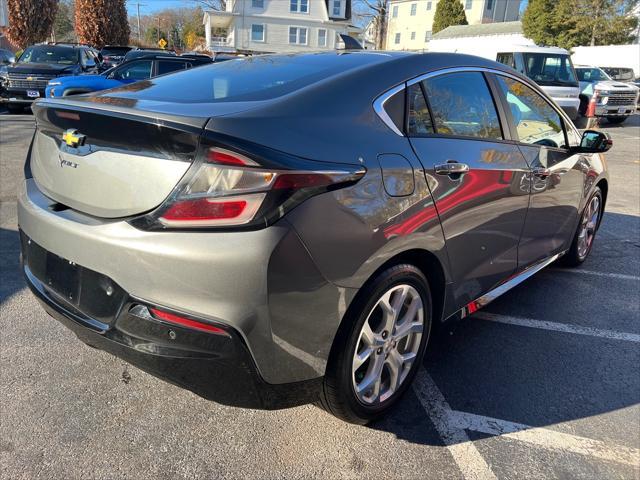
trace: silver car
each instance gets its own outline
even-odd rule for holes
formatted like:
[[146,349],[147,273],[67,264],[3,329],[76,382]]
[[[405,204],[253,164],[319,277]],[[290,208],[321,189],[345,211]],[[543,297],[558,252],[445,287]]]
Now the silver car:
[[531,81],[499,63],[464,55],[369,52],[328,53],[240,58],[70,99],[42,99],[33,106],[37,126],[25,166],[25,180],[18,195],[23,269],[28,285],[47,311],[89,345],[111,352],[148,372],[218,402],[254,408],[280,408],[318,401],[330,412],[350,422],[365,423],[381,416],[398,401],[420,367],[434,324],[466,316],[557,259],[576,266],[588,257],[603,213],[609,185],[602,153],[612,145],[608,135],[590,130],[580,135],[566,115]]

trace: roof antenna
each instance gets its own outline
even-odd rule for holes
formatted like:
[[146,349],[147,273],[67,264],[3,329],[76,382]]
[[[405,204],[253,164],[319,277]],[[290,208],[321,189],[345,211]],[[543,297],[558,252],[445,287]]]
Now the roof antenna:
[[338,38],[336,39],[336,43],[335,50],[364,50],[363,46],[359,43],[357,39],[346,34],[338,34]]

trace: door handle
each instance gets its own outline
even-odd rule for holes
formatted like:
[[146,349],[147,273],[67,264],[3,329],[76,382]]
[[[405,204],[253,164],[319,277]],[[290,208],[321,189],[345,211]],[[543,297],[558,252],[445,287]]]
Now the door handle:
[[551,170],[547,168],[541,167],[537,167],[532,170],[533,175],[540,178],[545,178],[551,175]]
[[441,175],[448,175],[463,174],[469,172],[469,167],[467,164],[455,162],[450,162],[443,164],[435,165],[435,173]]

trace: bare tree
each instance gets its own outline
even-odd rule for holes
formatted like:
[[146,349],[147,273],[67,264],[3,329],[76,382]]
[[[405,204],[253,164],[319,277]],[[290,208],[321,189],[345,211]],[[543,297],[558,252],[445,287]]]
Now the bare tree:
[[379,50],[384,50],[386,46],[387,25],[388,15],[389,0],[360,0],[359,5],[363,8],[356,14],[359,16],[373,23],[374,30],[375,48]]
[[203,9],[207,10],[222,11],[226,10],[226,6],[227,0],[189,0],[193,3],[200,5]]

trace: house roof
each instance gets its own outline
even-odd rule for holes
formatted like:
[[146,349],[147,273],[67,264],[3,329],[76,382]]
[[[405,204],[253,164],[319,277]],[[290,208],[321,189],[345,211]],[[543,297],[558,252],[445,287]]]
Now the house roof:
[[444,29],[433,36],[434,39],[457,38],[490,35],[498,35],[522,33],[522,22],[518,21],[511,21],[509,22],[500,22],[483,24],[450,26]]

